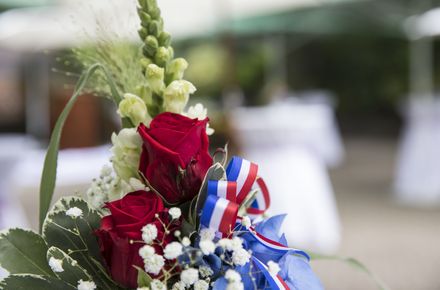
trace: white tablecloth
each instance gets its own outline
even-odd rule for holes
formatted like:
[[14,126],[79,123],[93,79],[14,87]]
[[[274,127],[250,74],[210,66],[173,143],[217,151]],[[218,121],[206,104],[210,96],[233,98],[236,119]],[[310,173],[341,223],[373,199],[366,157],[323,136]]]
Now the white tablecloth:
[[319,117],[314,119],[313,110],[304,110],[288,104],[257,108],[244,108],[236,110],[231,114],[230,119],[243,150],[244,157],[259,164],[260,174],[265,180],[271,193],[272,204],[270,214],[288,214],[283,229],[290,243],[294,246],[329,253],[336,251],[340,241],[340,225],[332,188],[326,169],[325,163],[311,140],[318,142],[321,136],[325,144],[325,136],[321,135],[319,130],[314,131],[320,121]]

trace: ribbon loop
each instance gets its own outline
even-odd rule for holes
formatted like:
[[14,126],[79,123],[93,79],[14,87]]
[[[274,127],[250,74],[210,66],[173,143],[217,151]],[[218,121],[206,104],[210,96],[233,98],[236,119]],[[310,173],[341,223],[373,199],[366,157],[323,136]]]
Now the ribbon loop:
[[[209,227],[224,234],[229,234],[232,226],[234,225],[237,218],[238,209],[248,195],[255,183],[259,187],[260,191],[258,192],[255,200],[247,210],[248,214],[255,216],[263,214],[270,205],[270,198],[268,189],[262,178],[257,178],[258,168],[256,164],[242,158],[234,156],[229,163],[226,170],[227,180],[209,180],[207,184],[207,199],[203,208],[201,221],[202,225]],[[228,221],[231,224],[225,225]]]

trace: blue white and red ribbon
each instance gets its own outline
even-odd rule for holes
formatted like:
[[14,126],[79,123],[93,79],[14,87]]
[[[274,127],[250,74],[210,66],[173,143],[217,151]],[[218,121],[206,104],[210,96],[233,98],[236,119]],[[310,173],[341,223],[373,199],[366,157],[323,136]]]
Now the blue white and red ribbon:
[[270,286],[270,289],[281,290],[290,290],[289,286],[286,283],[280,276],[281,275],[271,273],[266,265],[256,258],[256,257],[252,256],[252,260],[258,269],[262,272]]
[[[236,156],[234,156],[228,165],[226,170],[227,180],[209,180],[207,184],[207,199],[203,208],[201,221],[202,225],[223,233],[224,234],[229,234],[231,229],[235,224],[237,216],[233,217],[229,216],[235,212],[235,208],[238,208],[246,198],[254,185],[258,186],[259,190],[255,200],[247,210],[248,214],[254,217],[262,214],[266,211],[270,204],[270,199],[269,192],[262,178],[257,177],[258,171],[258,166],[254,163]],[[229,226],[225,226],[225,221],[232,221]],[[214,200],[212,196],[218,198]]]
[[256,164],[242,158],[234,156],[231,160],[226,169],[227,179],[230,181],[235,181],[237,185],[237,192],[236,197],[237,203],[241,204],[251,190],[254,183],[257,177],[258,170],[258,166]]
[[231,226],[234,225],[237,217],[239,206],[237,203],[227,200],[227,199],[212,195],[208,195],[202,212],[201,219],[201,224],[209,228],[217,230],[223,233],[230,233],[232,229],[231,230]]
[[251,205],[247,210],[247,213],[252,216],[255,217],[262,214],[269,208],[270,204],[270,196],[269,191],[264,181],[261,177],[257,177],[256,182],[257,186],[258,184],[259,190],[256,195],[255,199]]
[[254,238],[254,239],[262,245],[272,250],[283,253],[291,252],[291,253],[296,255],[300,255],[304,257],[308,260],[310,260],[310,256],[304,251],[294,248],[288,247],[280,243],[270,239],[261,234],[256,231],[254,227],[250,227],[248,231]]

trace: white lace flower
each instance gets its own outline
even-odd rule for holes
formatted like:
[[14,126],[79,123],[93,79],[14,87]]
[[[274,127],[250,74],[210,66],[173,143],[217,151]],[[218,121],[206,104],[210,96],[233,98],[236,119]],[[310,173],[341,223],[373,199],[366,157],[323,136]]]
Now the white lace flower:
[[172,242],[165,247],[164,252],[164,257],[169,260],[171,260],[175,259],[182,254],[182,248],[183,248],[181,244],[177,242]]
[[197,280],[199,281],[195,282],[194,287],[193,285],[194,290],[208,290],[209,288],[209,284],[204,280]]
[[181,214],[181,209],[176,207],[171,207],[173,208],[170,208],[168,213],[169,213],[172,219],[176,219],[180,218],[180,217],[182,213]]
[[66,215],[71,217],[74,218],[82,217],[83,213],[83,211],[77,207],[71,207],[73,208],[69,208],[66,212]]
[[204,228],[200,230],[200,236],[201,240],[213,240],[215,237],[215,231],[211,229],[207,228]]
[[181,281],[176,282],[172,287],[172,290],[185,290],[185,288],[186,288],[184,283]]
[[155,254],[155,249],[152,247],[148,245],[145,245],[139,249],[139,255],[144,259],[145,259]]
[[155,254],[153,254],[144,259],[144,267],[146,272],[154,275],[158,275],[162,269],[165,263],[165,261],[163,257],[159,255]]
[[83,281],[82,279],[78,281],[78,283],[77,290],[92,290],[96,289],[96,284],[92,281]]
[[268,267],[269,272],[273,275],[277,275],[279,273],[280,269],[279,265],[278,264],[278,263],[271,261],[269,261],[267,265]]
[[55,272],[59,273],[64,271],[63,266],[62,267],[63,262],[62,260],[51,257],[48,262],[49,265],[53,272]]
[[183,246],[187,247],[190,246],[191,242],[189,238],[187,237],[183,237],[181,242]]
[[232,258],[232,262],[236,265],[243,266],[250,261],[250,256],[251,256],[249,252],[242,248],[241,249],[237,249],[233,251]]
[[214,252],[216,247],[214,243],[210,240],[206,239],[200,241],[199,246],[201,250],[204,255],[208,255]]
[[225,276],[225,277],[228,281],[229,282],[240,282],[241,280],[241,276],[237,271],[230,269],[226,271]]
[[188,268],[188,269],[182,271],[180,275],[181,280],[186,286],[190,286],[194,284],[199,278],[199,274],[197,269],[192,268]]
[[157,237],[158,233],[158,229],[157,229],[156,225],[152,224],[148,224],[142,228],[142,237],[143,241],[147,244],[151,244]]
[[165,290],[167,289],[166,285],[159,280],[155,279],[153,279],[150,284],[151,290]]

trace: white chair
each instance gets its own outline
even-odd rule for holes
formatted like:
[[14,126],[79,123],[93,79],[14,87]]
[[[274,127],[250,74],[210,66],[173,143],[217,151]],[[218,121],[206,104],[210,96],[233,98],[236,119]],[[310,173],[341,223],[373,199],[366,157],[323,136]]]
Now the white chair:
[[320,122],[312,110],[303,110],[287,102],[266,107],[236,109],[230,115],[231,123],[242,148],[244,157],[259,164],[259,173],[265,180],[271,193],[272,204],[269,214],[277,214],[288,213],[283,228],[290,243],[295,246],[327,253],[335,252],[338,248],[340,240],[340,225],[331,183],[328,176],[324,160],[319,155],[310,140],[319,141],[319,130],[315,130],[315,125]]
[[405,113],[406,121],[401,140],[396,168],[396,175],[394,185],[395,197],[401,202],[413,205],[440,205],[440,104],[440,100],[430,100],[421,98],[410,103]]

